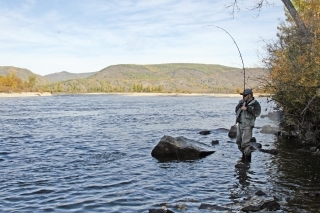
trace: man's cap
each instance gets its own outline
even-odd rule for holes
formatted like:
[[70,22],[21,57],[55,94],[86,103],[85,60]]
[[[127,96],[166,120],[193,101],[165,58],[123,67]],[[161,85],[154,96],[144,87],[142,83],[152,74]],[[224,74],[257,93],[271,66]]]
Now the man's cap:
[[241,93],[240,94],[240,95],[244,95],[253,94],[252,89],[246,88],[247,89],[243,89],[245,90]]

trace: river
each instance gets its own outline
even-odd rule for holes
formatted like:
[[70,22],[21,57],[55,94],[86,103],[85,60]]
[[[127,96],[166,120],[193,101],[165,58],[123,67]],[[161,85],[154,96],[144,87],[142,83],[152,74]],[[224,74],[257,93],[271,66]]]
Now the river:
[[[263,116],[258,118],[253,133],[257,140],[266,149],[275,148],[279,150],[278,156],[256,151],[252,154],[250,168],[244,171],[234,168],[241,156],[233,139],[228,138],[228,131],[235,121],[234,109],[239,99],[207,96],[135,96],[113,95],[63,95],[65,96],[5,98],[0,98],[0,197],[0,212],[146,212],[150,209],[159,209],[164,206],[175,212],[215,212],[215,210],[198,209],[202,203],[227,207],[234,212],[240,211],[246,199],[255,197],[254,193],[259,190],[276,199],[281,206],[280,212],[316,212],[320,210],[319,198],[303,192],[319,192],[320,185],[319,158],[295,151],[298,146],[294,141],[280,142],[275,135],[260,133],[262,125],[277,126],[277,122]],[[210,145],[212,140],[219,140],[219,145],[211,145],[215,153],[200,160],[183,162],[178,161],[168,162],[159,162],[150,155],[152,150],[164,135],[181,136]],[[267,102],[267,98],[257,98],[262,107],[262,116],[273,111],[273,104]],[[211,135],[197,134],[203,130],[211,130]]]

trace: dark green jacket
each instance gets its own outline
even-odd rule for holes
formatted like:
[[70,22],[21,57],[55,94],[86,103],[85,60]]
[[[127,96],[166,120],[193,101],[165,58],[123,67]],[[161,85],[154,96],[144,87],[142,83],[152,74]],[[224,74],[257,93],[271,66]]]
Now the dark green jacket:
[[254,127],[254,122],[255,124],[256,117],[259,117],[261,113],[261,107],[258,101],[253,98],[254,99],[244,105],[247,107],[247,110],[243,111],[239,108],[241,108],[243,104],[243,100],[240,100],[238,104],[235,109],[236,114],[236,123],[241,123],[243,127],[244,126],[249,126]]

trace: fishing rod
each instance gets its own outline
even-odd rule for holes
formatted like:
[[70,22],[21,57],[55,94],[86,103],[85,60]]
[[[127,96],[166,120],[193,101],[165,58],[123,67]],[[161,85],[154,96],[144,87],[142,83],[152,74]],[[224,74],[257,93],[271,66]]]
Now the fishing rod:
[[[240,56],[242,63],[242,65],[244,77],[243,81],[244,79],[244,86],[243,91],[245,91],[245,68],[243,58],[240,50],[235,40],[228,31],[221,27],[214,25],[207,25],[209,26],[213,26],[222,30],[228,34],[231,38],[236,46]],[[237,123],[238,117],[239,117],[241,112],[241,108],[240,107],[236,113],[236,125]],[[244,103],[245,105],[245,102]]]
[[242,55],[238,46],[235,40],[228,31],[224,29],[221,27],[214,25],[206,25],[209,26],[213,26],[222,30],[228,34],[230,36],[237,48],[242,62],[244,77],[244,91],[245,89],[245,84],[246,86],[245,81],[245,71],[244,62],[242,56]]

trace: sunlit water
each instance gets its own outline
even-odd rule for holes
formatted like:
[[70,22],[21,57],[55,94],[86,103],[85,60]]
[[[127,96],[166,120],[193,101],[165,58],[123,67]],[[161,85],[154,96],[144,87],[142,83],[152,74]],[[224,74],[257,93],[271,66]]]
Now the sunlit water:
[[[277,122],[266,118],[257,118],[254,135],[265,149],[278,148],[282,150],[279,155],[271,155],[257,151],[253,153],[252,161],[248,170],[235,169],[235,165],[241,157],[234,140],[228,137],[228,131],[235,121],[234,109],[238,98],[194,97],[171,97],[167,96],[141,97],[114,95],[75,95],[66,96],[15,98],[0,98],[0,105],[0,208],[0,212],[146,212],[150,209],[160,209],[163,205],[175,212],[215,212],[211,210],[198,209],[202,203],[229,207],[236,213],[242,206],[236,203],[253,196],[256,191],[261,190],[281,203],[282,211],[289,209],[308,212],[319,208],[318,197],[307,197],[299,192],[304,190],[315,191],[319,188],[319,158],[299,153],[289,146],[279,145],[274,135],[262,134],[260,127],[267,125],[276,126]],[[212,140],[219,140],[219,144],[211,147],[215,153],[200,160],[185,162],[159,162],[151,156],[151,152],[163,135],[181,136],[210,145]],[[269,113],[273,107],[263,98],[258,98],[263,108],[263,114]],[[204,136],[197,133],[202,130],[211,130],[212,134]]]

